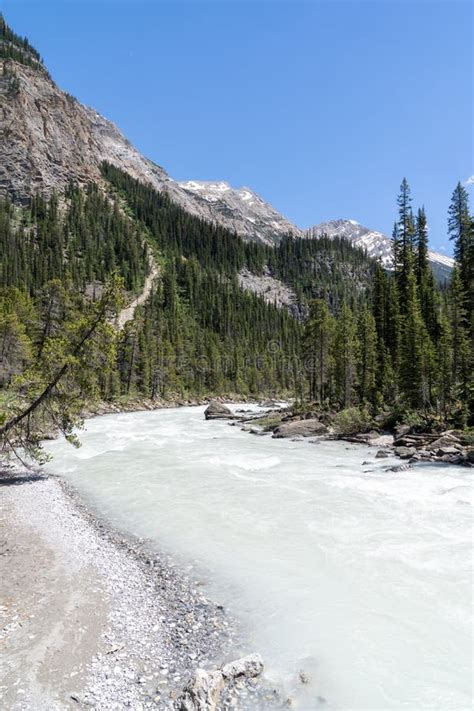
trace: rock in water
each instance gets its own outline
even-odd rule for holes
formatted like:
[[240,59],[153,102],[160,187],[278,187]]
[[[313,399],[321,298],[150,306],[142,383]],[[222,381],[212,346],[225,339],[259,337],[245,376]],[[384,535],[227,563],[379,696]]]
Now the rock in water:
[[177,704],[178,711],[216,711],[218,707],[219,697],[224,685],[224,678],[221,671],[217,671],[207,672],[202,669],[197,669],[193,677],[184,691]]
[[276,428],[273,434],[273,438],[292,438],[300,436],[303,437],[307,437],[320,434],[324,434],[328,432],[327,428],[323,423],[316,419],[308,419],[284,423]]
[[426,446],[426,450],[433,451],[442,450],[456,448],[454,449],[460,448],[460,439],[450,434],[444,434],[434,441]]
[[414,447],[399,446],[394,449],[395,455],[403,459],[408,459],[410,458],[415,454],[416,450]]
[[202,669],[197,669],[193,677],[185,688],[182,695],[178,700],[176,705],[177,711],[217,711],[221,692],[226,683],[230,683],[237,679],[244,677],[251,678],[258,676],[263,670],[263,662],[259,654],[252,654],[224,665],[218,670],[208,672]]
[[252,654],[229,663],[223,666],[221,669],[223,675],[226,680],[232,680],[244,676],[248,678],[256,677],[262,673],[264,667],[262,657],[258,654]]
[[204,414],[206,420],[219,419],[227,419],[235,417],[230,409],[225,405],[216,401],[211,401],[205,411]]

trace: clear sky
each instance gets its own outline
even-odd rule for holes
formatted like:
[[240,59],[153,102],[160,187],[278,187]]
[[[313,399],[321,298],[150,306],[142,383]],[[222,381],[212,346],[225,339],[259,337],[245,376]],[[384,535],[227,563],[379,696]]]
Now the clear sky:
[[473,174],[472,2],[465,0],[310,0],[217,0],[206,2],[199,0],[0,0],[7,21],[38,48],[58,85],[115,122],[142,152],[164,167],[176,179],[228,180],[234,186],[248,185],[302,228],[328,219],[353,218],[374,229],[390,232],[395,215],[395,199],[402,176],[408,177],[416,205],[426,205],[433,247],[451,252],[446,236],[446,214],[453,187]]

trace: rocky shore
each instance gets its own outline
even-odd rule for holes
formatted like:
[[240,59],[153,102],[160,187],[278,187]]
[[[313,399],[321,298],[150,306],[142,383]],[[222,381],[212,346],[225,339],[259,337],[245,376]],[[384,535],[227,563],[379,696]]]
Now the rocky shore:
[[265,413],[253,413],[242,409],[234,413],[223,402],[211,401],[204,414],[206,419],[224,419],[231,420],[230,424],[235,426],[240,424],[241,428],[255,435],[270,435],[274,438],[288,438],[294,441],[310,438],[325,439],[337,439],[379,448],[375,457],[382,458],[394,455],[405,461],[397,467],[391,467],[392,470],[404,470],[419,462],[439,462],[474,467],[474,447],[468,435],[463,430],[443,430],[424,432],[408,425],[400,424],[389,431],[382,429],[372,429],[362,432],[343,432],[338,429],[336,418],[327,413],[308,412],[303,415],[293,412],[291,408],[279,406],[272,400],[261,403],[266,409]]
[[223,608],[207,599],[202,590],[202,582],[192,568],[185,576],[169,558],[152,550],[145,541],[116,533],[86,508],[74,491],[60,479],[4,467],[0,477],[2,545],[1,556],[1,659],[0,706],[11,711],[59,711],[63,709],[132,709],[138,711],[157,708],[190,711],[220,709],[254,709],[274,706],[275,695],[261,680],[262,662],[257,655],[239,658],[249,651],[237,632],[235,623]]

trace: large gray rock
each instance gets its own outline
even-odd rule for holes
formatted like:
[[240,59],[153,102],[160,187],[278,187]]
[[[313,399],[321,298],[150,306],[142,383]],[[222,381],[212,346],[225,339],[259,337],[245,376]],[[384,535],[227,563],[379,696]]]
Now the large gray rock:
[[253,654],[241,658],[225,665],[221,668],[222,674],[226,680],[230,680],[245,676],[245,677],[250,678],[256,677],[262,673],[264,667],[262,657],[258,654]]
[[179,711],[217,711],[220,695],[225,683],[224,677],[221,671],[214,671],[208,672],[202,669],[197,669],[193,677],[185,688],[176,706]]
[[221,669],[208,672],[202,669],[197,669],[194,675],[184,690],[176,705],[177,711],[217,711],[221,692],[225,685],[243,677],[252,678],[261,674],[264,668],[262,659],[259,654],[252,654],[223,665]]
[[206,420],[221,419],[234,419],[235,417],[229,407],[223,404],[216,401],[211,401],[205,411],[204,414]]
[[430,451],[437,451],[441,449],[449,448],[454,447],[461,449],[460,440],[456,436],[449,434],[444,434],[434,441],[424,447]]
[[324,434],[328,432],[327,428],[323,423],[316,419],[308,419],[284,423],[280,425],[274,430],[273,437],[278,438],[308,437],[320,434]]
[[399,446],[394,448],[395,455],[403,459],[409,459],[415,454],[416,450],[414,447]]

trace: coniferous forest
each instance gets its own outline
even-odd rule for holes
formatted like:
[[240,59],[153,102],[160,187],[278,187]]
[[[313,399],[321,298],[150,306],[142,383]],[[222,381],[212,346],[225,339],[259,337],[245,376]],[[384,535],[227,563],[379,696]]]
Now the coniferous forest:
[[[306,240],[286,236],[276,248],[243,241],[239,236],[184,212],[163,193],[159,193],[107,163],[103,167],[105,189],[92,184],[83,189],[72,183],[64,195],[32,196],[29,206],[18,207],[6,200],[0,204],[0,334],[2,353],[0,375],[5,420],[15,403],[38,397],[60,363],[74,360],[66,378],[54,387],[65,431],[86,401],[136,397],[170,399],[223,395],[251,396],[282,395],[326,409],[351,411],[364,419],[381,413],[402,418],[431,417],[456,426],[472,425],[473,227],[466,190],[458,183],[449,208],[449,234],[454,243],[456,265],[450,283],[436,284],[428,262],[427,219],[423,208],[414,213],[408,182],[403,180],[397,202],[398,212],[393,234],[394,272],[390,272],[345,241],[326,238]],[[86,331],[111,280],[120,287],[122,306],[140,291],[153,263],[159,271],[150,294],[123,328],[118,328],[112,315],[76,361],[71,355],[81,322]],[[239,287],[238,272],[244,268],[257,275],[264,269],[294,289],[300,307],[297,314]]]

